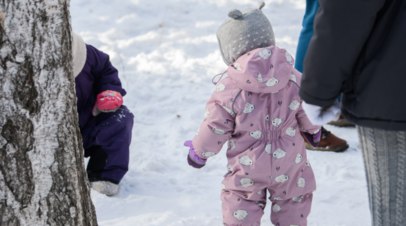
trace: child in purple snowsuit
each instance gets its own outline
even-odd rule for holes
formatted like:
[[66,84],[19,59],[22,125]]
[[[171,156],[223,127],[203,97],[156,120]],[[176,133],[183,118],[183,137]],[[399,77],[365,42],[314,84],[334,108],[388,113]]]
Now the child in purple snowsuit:
[[77,107],[79,118],[79,125],[83,140],[83,144],[85,151],[85,157],[90,157],[87,167],[87,173],[93,189],[110,196],[115,195],[118,191],[118,185],[128,169],[129,159],[129,151],[133,122],[133,115],[122,103],[122,98],[126,93],[122,87],[118,75],[118,71],[111,63],[108,55],[91,46],[84,43],[80,36],[73,34],[73,60],[77,100]]
[[224,187],[221,194],[224,226],[259,226],[265,205],[268,190],[272,206],[271,220],[275,226],[306,226],[312,200],[312,194],[315,189],[315,181],[313,172],[307,159],[302,134],[314,145],[320,138],[320,127],[311,124],[301,107],[301,100],[298,94],[300,82],[300,74],[293,66],[293,58],[286,51],[275,46],[271,24],[261,11],[263,3],[260,8],[245,13],[235,10],[229,13],[230,19],[219,28],[217,35],[223,59],[229,67],[221,80],[216,84],[216,88],[207,104],[205,118],[193,140],[184,142],[189,148],[188,162],[191,166],[199,168],[204,166],[208,158],[218,153],[224,144],[228,142],[227,156],[228,160],[228,171],[223,180]]

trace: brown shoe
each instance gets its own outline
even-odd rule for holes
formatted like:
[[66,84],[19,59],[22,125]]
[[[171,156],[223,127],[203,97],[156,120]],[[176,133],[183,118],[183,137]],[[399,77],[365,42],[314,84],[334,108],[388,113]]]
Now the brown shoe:
[[329,122],[328,124],[331,125],[339,127],[356,127],[354,126],[356,125],[351,122],[347,120],[341,115],[340,115],[339,119],[334,121]]
[[311,150],[320,151],[339,152],[343,152],[349,147],[346,141],[342,139],[337,137],[329,131],[325,129],[322,126],[322,130],[321,139],[319,145],[316,147],[311,146],[310,144],[306,143],[306,149]]

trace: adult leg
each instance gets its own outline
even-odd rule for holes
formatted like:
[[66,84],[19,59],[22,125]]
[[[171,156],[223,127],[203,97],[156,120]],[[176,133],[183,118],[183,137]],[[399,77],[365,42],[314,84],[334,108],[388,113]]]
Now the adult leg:
[[102,113],[95,118],[97,122],[91,133],[92,143],[86,150],[86,154],[90,156],[90,159],[87,168],[88,175],[90,181],[95,181],[106,180],[118,184],[128,170],[129,156],[129,148],[131,140],[133,121],[133,116],[125,106],[123,106],[116,111],[111,113]]
[[364,159],[368,188],[369,200],[372,217],[373,226],[402,226],[406,225],[406,137],[406,131],[390,131],[386,130],[362,127],[358,127],[358,131]]
[[306,3],[306,8],[302,23],[302,29],[299,36],[297,49],[296,54],[295,63],[295,67],[298,71],[303,72],[303,63],[307,50],[310,41],[313,34],[313,24],[315,15],[318,9],[318,0],[307,0]]
[[[298,71],[303,72],[303,66],[304,60],[311,38],[313,35],[314,18],[317,11],[319,7],[318,0],[306,0],[306,8],[302,23],[302,29],[299,36],[297,50],[296,49],[295,67]],[[306,144],[306,149],[312,150],[340,152],[344,151],[349,147],[346,141],[336,136],[323,128],[321,141],[318,147],[314,147],[307,143]]]

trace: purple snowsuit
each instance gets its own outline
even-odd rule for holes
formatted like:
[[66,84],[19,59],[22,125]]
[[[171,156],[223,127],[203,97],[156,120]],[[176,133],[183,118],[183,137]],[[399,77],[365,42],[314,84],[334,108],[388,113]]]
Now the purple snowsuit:
[[129,156],[129,148],[131,140],[131,135],[133,123],[133,114],[123,105],[117,111],[110,113],[101,113],[95,117],[92,114],[92,110],[95,104],[97,94],[106,90],[113,90],[121,93],[122,97],[126,94],[118,77],[118,71],[111,63],[108,55],[98,50],[94,47],[90,45],[86,45],[87,53],[86,61],[82,71],[75,77],[77,101],[77,106],[79,117],[79,124],[83,140],[83,144],[85,151],[85,156],[90,158],[87,168],[88,177],[90,181],[106,180],[118,184],[128,170]]
[[272,215],[271,219],[274,225],[283,226],[295,225],[306,226],[312,199],[312,193],[315,189],[315,178],[307,158],[303,139],[300,134],[301,131],[313,134],[321,128],[311,124],[301,107],[301,100],[298,94],[300,79],[300,73],[293,68],[293,58],[284,50],[273,46],[253,50],[239,57],[235,63],[228,68],[226,76],[218,82],[215,90],[207,105],[206,117],[193,141],[193,145],[199,157],[205,159],[217,154],[225,143],[228,142],[227,156],[228,160],[228,171],[223,180],[224,187],[222,193],[224,226],[259,226],[265,204],[268,190],[272,203]]

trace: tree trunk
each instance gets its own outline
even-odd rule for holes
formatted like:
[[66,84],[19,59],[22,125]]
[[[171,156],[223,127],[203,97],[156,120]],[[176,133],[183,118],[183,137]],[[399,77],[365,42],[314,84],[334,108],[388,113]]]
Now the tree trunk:
[[74,79],[72,73],[72,65],[69,5],[69,0],[0,0],[0,225],[27,225],[31,226],[52,225],[97,225],[94,207],[92,203],[84,166],[82,142],[78,125]]

